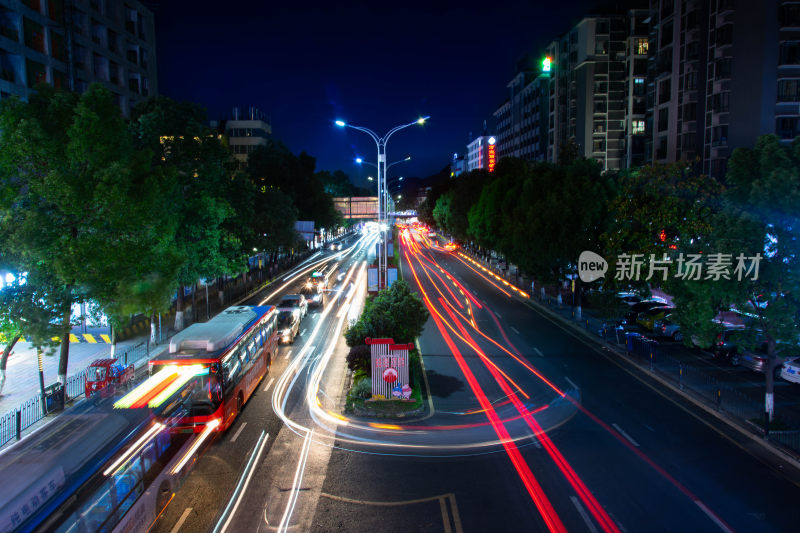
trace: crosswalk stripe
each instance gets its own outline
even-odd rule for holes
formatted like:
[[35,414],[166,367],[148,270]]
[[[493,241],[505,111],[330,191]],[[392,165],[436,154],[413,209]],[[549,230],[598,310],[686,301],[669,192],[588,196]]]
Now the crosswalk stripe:
[[94,337],[93,335],[86,333],[87,334],[83,334],[83,336],[87,342],[92,343],[97,343],[97,341]]

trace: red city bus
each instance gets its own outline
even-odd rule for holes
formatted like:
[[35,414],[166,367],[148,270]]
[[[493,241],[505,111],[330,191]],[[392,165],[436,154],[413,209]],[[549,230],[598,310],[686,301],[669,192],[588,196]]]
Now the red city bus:
[[[235,306],[227,309],[206,323],[196,323],[175,335],[170,342],[169,355],[150,362],[150,378],[136,389],[143,389],[142,396],[129,399],[130,407],[144,406],[157,407],[166,402],[188,409],[188,413],[179,420],[172,432],[185,433],[202,432],[207,425],[217,431],[224,431],[231,425],[262,379],[268,372],[277,347],[277,313],[274,306]],[[169,413],[173,411],[168,404],[162,412]]]

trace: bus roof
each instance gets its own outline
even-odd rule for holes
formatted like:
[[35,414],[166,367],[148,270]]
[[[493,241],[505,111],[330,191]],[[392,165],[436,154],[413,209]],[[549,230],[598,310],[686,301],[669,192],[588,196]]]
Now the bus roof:
[[195,323],[177,334],[171,339],[169,347],[170,358],[190,357],[194,358],[203,357],[202,351],[207,356],[216,355],[231,344],[257,321],[267,314],[273,308],[270,306],[234,306],[225,310],[205,323]]
[[89,400],[83,401],[61,414],[51,422],[19,442],[0,452],[0,479],[15,481],[0,485],[0,531],[12,530],[12,516],[16,514],[19,519],[26,520],[24,529],[33,529],[59,506],[93,475],[119,450],[139,434],[150,422],[153,416],[150,409],[113,409],[113,403],[120,397],[96,395]]

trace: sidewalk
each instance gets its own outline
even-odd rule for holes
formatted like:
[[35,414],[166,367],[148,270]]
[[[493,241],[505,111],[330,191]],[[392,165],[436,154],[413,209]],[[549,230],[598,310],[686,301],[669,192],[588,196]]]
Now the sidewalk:
[[[8,361],[5,387],[0,398],[0,452],[4,445],[14,443],[16,439],[10,437],[11,432],[16,436],[15,424],[12,420],[16,410],[24,411],[21,438],[42,428],[57,418],[62,411],[50,413],[42,418],[40,399],[40,387],[37,355],[30,343],[17,343]],[[67,377],[65,410],[85,398],[83,373],[93,360],[110,356],[112,345],[103,343],[71,342]],[[151,345],[149,341],[149,329],[135,337],[117,343],[115,356],[124,364],[134,364],[136,369],[136,382],[146,375],[146,362],[164,353],[168,348],[169,340],[176,332],[166,322],[162,326],[164,331],[161,342]],[[283,269],[274,271],[271,279],[266,275],[261,282],[254,279],[249,282],[231,284],[225,289],[229,299],[222,305],[217,298],[209,298],[209,308],[203,300],[199,308],[198,318],[201,323],[207,309],[213,316],[223,309],[245,301],[275,282],[279,282],[281,276],[310,254],[295,254],[293,261],[287,261]],[[54,354],[42,357],[45,387],[56,382],[60,348],[56,347]],[[189,304],[185,312],[186,327],[191,326],[193,313]]]
[[[589,341],[598,344],[619,358],[631,363],[641,371],[708,412],[712,412],[722,421],[757,440],[780,456],[797,464],[800,458],[800,427],[800,414],[793,401],[779,402],[776,394],[776,416],[789,427],[780,431],[771,430],[767,437],[763,429],[763,388],[753,387],[752,383],[734,379],[731,374],[713,375],[705,368],[700,368],[698,356],[704,354],[674,343],[662,343],[643,334],[628,335],[597,317],[591,309],[572,307],[564,292],[562,298],[562,304],[558,304],[556,296],[541,293],[539,283],[529,299],[515,296],[518,300],[532,308],[549,315]],[[477,255],[464,250],[467,255],[526,292],[531,293],[531,279],[521,277],[516,280]],[[776,393],[782,384],[777,383]]]

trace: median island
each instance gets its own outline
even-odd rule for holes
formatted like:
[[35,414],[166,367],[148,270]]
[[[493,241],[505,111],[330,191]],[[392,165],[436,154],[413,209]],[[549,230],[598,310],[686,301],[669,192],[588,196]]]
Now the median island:
[[351,385],[346,402],[346,412],[359,416],[394,418],[406,418],[415,416],[424,412],[421,357],[418,350],[414,346],[414,342],[421,333],[429,315],[422,300],[412,291],[406,282],[398,279],[388,288],[367,299],[362,313],[357,321],[345,331],[344,336],[350,351],[347,357],[348,367],[352,373]]

